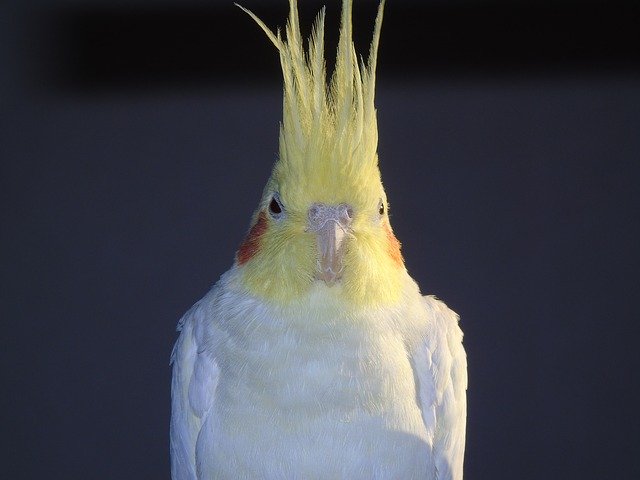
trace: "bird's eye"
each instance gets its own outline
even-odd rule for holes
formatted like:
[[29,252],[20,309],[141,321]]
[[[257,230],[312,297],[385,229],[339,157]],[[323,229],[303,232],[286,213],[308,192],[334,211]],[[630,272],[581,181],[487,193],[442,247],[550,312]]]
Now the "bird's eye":
[[385,205],[382,199],[379,201],[378,212],[380,216],[384,215],[385,211]]
[[283,210],[282,206],[276,194],[275,196],[275,193],[271,200],[269,206],[269,211],[273,217],[277,218],[282,214]]

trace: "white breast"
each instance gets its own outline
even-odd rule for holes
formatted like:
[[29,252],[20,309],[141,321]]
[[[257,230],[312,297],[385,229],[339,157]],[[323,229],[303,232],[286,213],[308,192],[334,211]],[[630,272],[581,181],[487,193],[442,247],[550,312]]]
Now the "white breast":
[[[213,409],[198,439],[197,455],[201,478],[246,478],[283,479],[347,478],[351,479],[424,478],[431,467],[431,440],[427,435],[418,403],[413,369],[408,356],[406,335],[407,311],[387,310],[345,315],[343,310],[329,298],[326,287],[319,285],[307,304],[296,311],[273,307],[245,298],[235,298],[231,291],[212,307],[211,317],[218,322],[208,347],[213,349],[221,371]],[[420,319],[411,319],[412,328],[421,323]]]

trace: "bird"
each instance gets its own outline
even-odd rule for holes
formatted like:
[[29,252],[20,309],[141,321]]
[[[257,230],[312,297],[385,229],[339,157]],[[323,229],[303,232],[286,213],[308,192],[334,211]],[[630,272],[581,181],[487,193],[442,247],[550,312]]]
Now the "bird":
[[178,322],[179,335],[171,355],[172,364],[170,442],[172,480],[249,479],[391,479],[462,480],[466,424],[467,362],[458,315],[434,296],[424,296],[408,272],[389,218],[389,205],[381,179],[377,153],[378,131],[374,101],[377,57],[385,0],[379,4],[367,62],[356,54],[352,36],[352,0],[342,1],[336,61],[331,77],[327,77],[324,44],[325,8],[317,14],[306,48],[301,34],[297,0],[289,0],[289,14],[284,35],[267,27],[254,13],[240,6],[262,28],[279,53],[283,76],[283,114],[279,131],[279,153],[245,237],[236,252],[232,266]]

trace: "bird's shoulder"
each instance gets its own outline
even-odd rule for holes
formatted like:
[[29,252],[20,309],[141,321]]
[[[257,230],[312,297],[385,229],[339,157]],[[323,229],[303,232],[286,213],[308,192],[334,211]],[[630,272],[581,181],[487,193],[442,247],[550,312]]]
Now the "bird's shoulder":
[[442,402],[442,397],[448,387],[455,386],[456,390],[460,389],[464,391],[467,387],[466,366],[466,353],[462,344],[463,334],[459,324],[459,315],[440,300],[432,295],[422,297],[422,304],[427,316],[427,327],[417,352],[420,357],[419,365],[432,380],[431,394],[435,396],[430,403],[438,404]]
[[423,418],[428,434],[432,439],[435,465],[437,471],[445,478],[460,479],[462,475],[466,421],[467,364],[466,353],[462,343],[463,334],[459,324],[459,316],[443,302],[432,296],[424,296],[423,307],[427,314],[427,327],[425,335],[413,355],[418,391]]
[[172,351],[170,361],[173,369],[172,380],[172,414],[170,428],[170,441],[172,472],[172,478],[177,479],[194,480],[196,477],[195,464],[196,443],[203,425],[207,419],[215,401],[215,394],[220,374],[219,363],[216,358],[215,347],[217,333],[216,320],[219,300],[226,290],[226,281],[222,277],[202,299],[195,303],[180,319],[177,326],[179,336]]

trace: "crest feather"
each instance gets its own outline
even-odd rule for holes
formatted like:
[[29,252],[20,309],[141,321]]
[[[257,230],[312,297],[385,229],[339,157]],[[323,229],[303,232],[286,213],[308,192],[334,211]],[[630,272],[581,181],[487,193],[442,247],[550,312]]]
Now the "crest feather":
[[275,176],[281,171],[300,179],[338,173],[353,183],[371,180],[373,176],[379,183],[379,172],[377,168],[377,124],[374,104],[377,55],[384,5],[384,0],[379,4],[368,61],[358,60],[352,36],[352,0],[343,0],[340,33],[337,53],[336,66],[328,86],[326,82],[326,65],[324,49],[325,8],[319,12],[309,39],[308,51],[305,51],[300,29],[297,0],[289,0],[290,8],[288,21],[285,29],[286,39],[282,38],[278,30],[275,34],[252,12],[239,5],[263,30],[279,51],[284,83],[283,106],[283,119],[280,129],[280,157],[274,169]]

